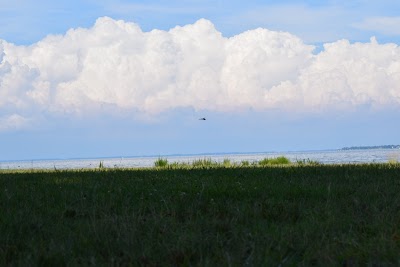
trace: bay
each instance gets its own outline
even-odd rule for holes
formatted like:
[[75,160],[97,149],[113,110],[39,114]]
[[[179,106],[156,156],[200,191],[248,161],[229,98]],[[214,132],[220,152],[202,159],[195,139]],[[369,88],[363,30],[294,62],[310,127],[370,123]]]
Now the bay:
[[304,151],[273,152],[257,153],[218,153],[208,154],[186,155],[147,156],[135,157],[121,157],[99,158],[71,159],[56,159],[36,160],[14,161],[0,161],[0,169],[55,169],[59,170],[64,169],[91,169],[98,168],[101,162],[104,168],[135,168],[150,167],[154,166],[154,162],[159,158],[167,159],[170,162],[184,162],[189,163],[199,159],[210,159],[214,161],[221,162],[225,159],[238,163],[245,161],[253,162],[261,160],[265,158],[274,158],[280,156],[284,156],[295,162],[299,160],[308,160],[317,161],[324,164],[366,163],[383,163],[391,161],[400,162],[400,149],[361,149],[359,150],[336,150]]

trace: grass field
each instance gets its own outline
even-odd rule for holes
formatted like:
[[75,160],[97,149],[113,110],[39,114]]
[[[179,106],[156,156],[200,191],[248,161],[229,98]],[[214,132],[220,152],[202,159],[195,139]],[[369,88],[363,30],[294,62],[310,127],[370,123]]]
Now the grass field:
[[302,165],[290,164],[273,166],[174,168],[158,168],[134,170],[104,169],[81,171],[26,171],[22,172],[0,171],[0,266],[73,266],[77,265],[116,266],[347,266],[400,266],[400,164],[328,165]]

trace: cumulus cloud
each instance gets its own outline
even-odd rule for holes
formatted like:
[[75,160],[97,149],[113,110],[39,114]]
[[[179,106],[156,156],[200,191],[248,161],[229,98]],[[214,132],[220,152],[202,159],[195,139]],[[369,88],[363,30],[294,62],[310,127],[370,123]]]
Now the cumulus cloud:
[[137,24],[104,17],[98,19],[93,27],[72,29],[63,35],[51,35],[37,43],[27,46],[19,46],[0,40],[0,112],[7,115],[47,112],[54,114],[78,114],[97,113],[106,107],[115,111],[131,111],[139,114],[154,115],[177,108],[190,108],[226,112],[244,109],[267,110],[271,108],[284,110],[317,111],[328,109],[349,109],[364,105],[375,107],[400,106],[400,48],[394,44],[378,44],[374,38],[370,43],[350,43],[344,40],[323,45],[325,50],[314,56],[312,47],[290,33],[273,31],[261,28],[244,32],[230,38],[223,37],[210,21],[202,19],[193,24],[174,28],[168,31],[155,30],[144,33]]
[[295,82],[284,81],[278,86],[273,87],[265,96],[269,104],[277,106],[287,103],[293,103],[292,107],[301,107],[312,110],[321,110],[332,109],[349,110],[361,106],[368,106],[375,109],[381,109],[387,107],[399,107],[400,103],[400,48],[394,44],[388,44],[382,45],[378,44],[375,38],[371,38],[371,42],[350,44],[346,39],[324,45],[324,51],[317,55],[309,66],[303,69]]

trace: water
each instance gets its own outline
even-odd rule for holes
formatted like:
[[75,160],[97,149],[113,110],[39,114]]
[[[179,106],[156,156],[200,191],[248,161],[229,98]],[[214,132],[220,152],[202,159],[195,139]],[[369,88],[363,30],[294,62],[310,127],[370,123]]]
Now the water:
[[[288,158],[292,161],[308,159],[326,164],[357,163],[380,163],[392,161],[400,161],[400,149],[370,149],[368,150],[333,150],[317,151],[295,152],[278,152],[239,154],[221,154],[199,155],[167,156],[162,157],[167,158],[169,162],[191,162],[197,159],[211,158],[213,161],[221,162],[225,159],[229,159],[233,162],[240,162],[246,160],[250,162],[258,161],[264,158],[271,158],[280,156],[284,156]],[[132,168],[149,167],[153,166],[158,157],[130,157],[122,158],[104,158],[82,159],[39,160],[25,161],[0,161],[0,169],[85,169],[98,168],[101,161],[104,167],[109,168]]]

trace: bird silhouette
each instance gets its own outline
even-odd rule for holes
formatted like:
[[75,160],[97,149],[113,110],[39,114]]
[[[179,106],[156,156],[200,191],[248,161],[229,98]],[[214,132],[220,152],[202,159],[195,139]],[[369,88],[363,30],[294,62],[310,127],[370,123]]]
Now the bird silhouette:
[[205,121],[207,119],[203,117],[203,118],[198,119],[201,120]]

